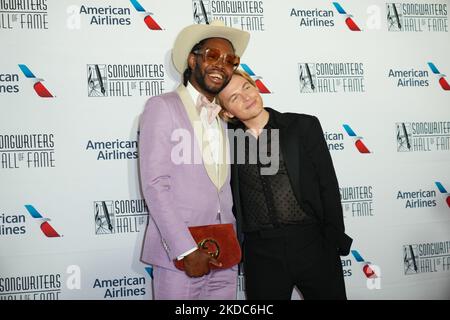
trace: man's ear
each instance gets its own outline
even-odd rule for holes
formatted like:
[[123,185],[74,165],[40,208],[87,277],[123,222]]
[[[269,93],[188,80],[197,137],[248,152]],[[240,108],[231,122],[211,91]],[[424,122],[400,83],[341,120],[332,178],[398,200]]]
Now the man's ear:
[[233,114],[228,111],[225,110],[224,113],[225,116],[229,118],[230,118],[230,119],[235,117]]
[[191,53],[190,53],[188,57],[188,65],[191,70],[194,70],[196,65],[196,58],[195,54]]

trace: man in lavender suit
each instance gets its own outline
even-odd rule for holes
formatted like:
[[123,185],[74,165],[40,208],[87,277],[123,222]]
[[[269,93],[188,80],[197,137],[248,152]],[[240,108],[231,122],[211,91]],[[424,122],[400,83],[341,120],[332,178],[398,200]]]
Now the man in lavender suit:
[[[239,66],[240,58],[248,43],[250,35],[244,31],[228,27],[218,20],[206,25],[192,25],[185,28],[177,35],[172,52],[172,59],[175,67],[183,76],[183,82],[175,91],[150,98],[141,117],[140,126],[140,170],[143,194],[151,212],[143,246],[142,261],[154,265],[153,294],[155,299],[236,299],[237,266],[227,269],[210,269],[211,265],[220,266],[219,262],[198,248],[187,227],[223,223],[236,223],[232,211],[232,198],[230,186],[230,171],[228,159],[229,148],[226,136],[226,124],[217,116],[221,108],[213,102],[216,95],[228,84],[234,70]],[[185,272],[175,268],[174,261],[183,259]]]

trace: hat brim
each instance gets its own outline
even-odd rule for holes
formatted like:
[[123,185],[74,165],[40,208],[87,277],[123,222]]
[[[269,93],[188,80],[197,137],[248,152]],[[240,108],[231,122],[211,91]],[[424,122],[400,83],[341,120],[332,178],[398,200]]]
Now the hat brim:
[[187,59],[190,52],[194,45],[204,39],[211,38],[223,38],[229,40],[232,44],[237,55],[241,57],[243,54],[248,44],[250,36],[248,32],[233,28],[227,27],[223,25],[212,25],[196,24],[184,28],[178,35],[175,41],[172,51],[172,61],[177,71],[183,74],[187,67]]

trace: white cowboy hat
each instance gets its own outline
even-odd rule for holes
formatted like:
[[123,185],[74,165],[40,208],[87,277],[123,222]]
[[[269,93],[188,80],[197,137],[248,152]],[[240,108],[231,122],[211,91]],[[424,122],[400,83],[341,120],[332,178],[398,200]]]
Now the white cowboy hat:
[[217,37],[226,39],[230,41],[235,49],[235,53],[239,56],[242,56],[246,48],[249,41],[250,35],[248,32],[226,26],[221,20],[213,20],[209,25],[201,24],[197,24],[191,25],[181,30],[176,39],[172,51],[172,60],[177,71],[183,74],[187,67],[187,59],[190,52],[194,45],[204,39]]

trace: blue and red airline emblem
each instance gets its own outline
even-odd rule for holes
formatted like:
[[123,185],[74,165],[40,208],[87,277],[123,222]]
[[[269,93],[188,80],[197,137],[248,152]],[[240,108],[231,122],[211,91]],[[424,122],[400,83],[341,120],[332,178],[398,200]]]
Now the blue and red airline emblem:
[[446,199],[446,202],[449,208],[450,208],[450,194],[449,194],[441,183],[442,182],[435,182],[436,185],[438,189],[441,193],[445,195]]
[[343,8],[338,2],[333,2],[334,7],[335,7],[339,14],[343,15],[345,18],[345,22],[348,27],[351,31],[361,31],[361,30],[352,18],[353,17],[351,14],[347,14],[347,13]]
[[357,250],[351,250],[351,252],[354,257],[356,261],[363,264],[363,266],[362,270],[365,276],[370,279],[377,278],[378,276],[375,272],[371,266],[372,263],[364,260]]
[[350,137],[354,139],[356,148],[359,152],[364,154],[369,153],[370,153],[369,149],[366,146],[362,141],[363,137],[359,136],[357,136],[355,132],[353,130],[348,124],[344,124],[343,126],[345,130]]
[[439,79],[439,83],[442,89],[447,91],[450,90],[450,86],[445,77],[446,77],[446,75],[439,72],[439,71],[433,62],[428,62],[428,64],[431,70]]
[[60,237],[60,236],[56,230],[51,226],[49,222],[50,220],[49,218],[45,218],[31,205],[25,205],[25,207],[32,217],[37,221],[40,226],[41,231],[43,232],[46,237],[50,237],[51,238],[56,237]]
[[136,0],[130,0],[131,3],[136,10],[144,15],[144,21],[148,28],[152,30],[162,30],[158,23],[155,20],[152,16],[154,16],[155,15],[151,12],[147,12],[140,3]]
[[254,80],[261,94],[271,93],[270,91],[264,84],[261,80],[262,78],[261,76],[257,76],[247,64],[241,64],[242,69]]
[[40,78],[37,78],[31,71],[26,64],[18,64],[19,67],[25,76],[27,78],[33,81],[33,87],[35,91],[38,95],[40,97],[46,98],[50,98],[54,96],[49,92],[49,91],[43,84],[44,79]]

